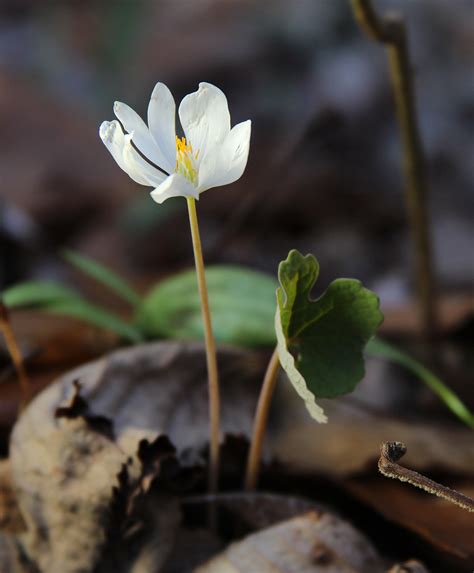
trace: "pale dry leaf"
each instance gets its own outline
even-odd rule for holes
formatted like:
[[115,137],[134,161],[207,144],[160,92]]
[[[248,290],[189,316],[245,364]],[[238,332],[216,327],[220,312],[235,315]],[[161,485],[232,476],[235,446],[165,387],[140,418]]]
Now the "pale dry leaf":
[[[75,379],[81,382],[81,393],[94,413],[113,420],[115,440],[125,453],[134,454],[140,439],[154,440],[159,433],[168,435],[178,451],[188,448],[201,449],[208,442],[208,406],[206,361],[202,343],[158,342],[123,349],[110,353],[102,359],[85,364],[65,374],[41,394],[16,425],[16,432],[31,436],[34,432],[33,428],[40,426],[40,434],[50,432],[57,424],[52,418],[52,412],[69,399]],[[260,367],[252,364],[252,353],[241,350],[228,348],[219,350],[220,375],[226,380],[226,391],[223,401],[223,433],[245,433],[251,426],[258,389],[254,382],[260,378]]]
[[410,560],[403,563],[393,565],[387,573],[429,573],[428,569],[420,562],[416,560]]
[[[208,515],[210,504],[218,510],[219,516],[219,523],[224,524],[227,534],[235,538],[241,538],[245,533],[252,532],[272,526],[279,522],[295,517],[310,511],[323,511],[323,505],[301,497],[261,492],[253,492],[238,491],[213,494],[201,494],[185,497],[182,501],[184,507],[192,510],[193,515],[199,514]],[[196,528],[196,524],[188,524],[184,523],[178,534],[178,539],[172,554],[167,562],[163,573],[180,573],[191,570],[219,553],[225,546],[222,540],[217,536],[217,532]]]
[[[78,394],[80,386],[76,385],[65,401],[50,401],[51,393],[47,390],[31,403],[14,428],[10,446],[10,457],[13,483],[20,509],[26,524],[26,530],[17,533],[14,537],[16,546],[23,555],[24,571],[37,570],[52,573],[79,573],[84,571],[125,573],[157,571],[173,545],[175,532],[179,523],[179,510],[177,498],[168,494],[148,490],[143,487],[144,478],[152,478],[140,455],[144,442],[136,443],[134,452],[125,452],[113,438],[112,425],[102,416],[95,416],[86,401]],[[146,499],[139,498],[141,490]],[[156,465],[157,476],[160,466]]]
[[[201,345],[162,342],[118,351],[101,360],[83,366],[65,375],[46,389],[31,402],[14,427],[10,445],[10,459],[13,482],[19,506],[29,529],[15,537],[25,554],[44,571],[51,573],[73,573],[89,570],[102,558],[107,536],[104,519],[110,509],[113,487],[118,485],[117,476],[130,457],[133,462],[127,466],[131,482],[139,478],[138,446],[143,439],[152,441],[159,435],[171,433],[180,450],[188,447],[198,450],[207,443],[207,400],[205,355]],[[144,562],[156,569],[171,545],[174,530],[177,524],[177,504],[171,500],[160,500],[157,516],[152,516],[156,526],[153,539],[136,557],[136,563]],[[224,411],[227,421],[226,431],[241,431],[251,423],[251,413],[255,398],[243,375],[228,393],[229,400]],[[240,373],[245,354],[238,351],[224,351],[225,363],[224,374],[239,366]],[[80,399],[74,399],[74,383],[80,380]],[[248,417],[242,416],[241,411],[248,411]]]
[[196,569],[193,573],[321,573],[379,573],[384,570],[383,562],[370,542],[347,522],[329,513],[318,513],[313,511],[248,536],[244,540],[232,544],[222,553]]

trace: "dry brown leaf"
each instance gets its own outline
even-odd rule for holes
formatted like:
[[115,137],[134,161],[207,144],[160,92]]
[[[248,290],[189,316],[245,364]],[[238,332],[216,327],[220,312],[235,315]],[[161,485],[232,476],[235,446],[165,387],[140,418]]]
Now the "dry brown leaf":
[[295,472],[310,473],[324,473],[331,476],[342,477],[355,474],[375,466],[381,443],[392,440],[394,436],[408,446],[408,452],[404,460],[407,466],[422,471],[435,467],[446,471],[474,477],[474,443],[472,430],[460,424],[446,426],[427,422],[406,421],[392,417],[378,415],[346,399],[324,401],[324,407],[329,419],[328,425],[316,425],[306,414],[299,401],[295,399],[290,389],[283,382],[281,389],[278,422],[273,434],[272,452],[279,460],[290,465]]
[[[440,562],[450,561],[450,571],[472,571],[470,564],[474,563],[474,520],[471,514],[441,499],[396,482],[380,477],[365,477],[358,479],[354,478],[343,482],[343,486],[353,495],[375,509],[388,519],[415,533],[429,543],[429,552],[432,556],[435,551]],[[465,494],[472,495],[474,488],[468,489],[467,484],[462,482],[449,484]]]
[[[92,410],[113,420],[118,442],[127,452],[130,440],[132,453],[137,443],[137,436],[153,439],[158,433],[167,433],[180,452],[183,448],[201,449],[208,441],[208,412],[205,355],[201,343],[158,342],[112,352],[101,360],[86,364],[68,373],[43,393],[36,408],[57,407],[71,390],[73,380],[80,379],[82,391]],[[410,422],[375,414],[343,399],[324,403],[329,415],[329,424],[317,424],[309,418],[303,405],[283,376],[273,406],[273,421],[267,435],[267,452],[299,472],[322,473],[342,477],[360,472],[377,460],[380,444],[395,436],[409,446],[406,464],[421,471],[434,467],[465,475],[474,475],[474,444],[471,431],[460,424],[442,426],[427,422]],[[219,353],[221,379],[225,381],[222,408],[223,433],[250,435],[257,396],[265,361],[260,354],[236,349],[222,348]]]
[[[381,327],[380,332],[384,334],[393,335],[400,335],[416,337],[422,332],[420,318],[415,301],[392,307],[384,307],[384,322]],[[438,329],[442,332],[446,332],[456,327],[464,320],[471,316],[474,310],[473,305],[472,294],[469,293],[464,295],[448,296],[442,296],[437,300],[438,322]]]
[[[74,380],[81,380],[83,396],[94,413],[113,419],[116,452],[106,450],[106,457],[86,466],[89,473],[99,472],[98,489],[112,479],[124,456],[135,456],[140,439],[152,440],[159,434],[167,433],[180,451],[188,448],[199,451],[208,441],[208,411],[205,356],[201,343],[159,342],[117,351],[100,360],[85,365],[67,374],[44,391],[32,402],[15,427],[11,445],[11,456],[15,482],[20,492],[31,506],[46,482],[50,483],[50,475],[57,475],[57,464],[54,460],[65,445],[60,443],[66,436],[57,431],[65,424],[78,422],[53,418],[57,408],[68,404],[72,393]],[[330,420],[326,426],[317,425],[309,419],[302,404],[293,395],[290,388],[283,383],[288,391],[283,402],[275,401],[276,424],[268,432],[267,453],[276,453],[281,461],[301,472],[316,474],[324,472],[341,477],[363,469],[377,459],[380,442],[395,435],[410,445],[407,465],[421,470],[433,464],[466,473],[472,471],[473,446],[470,431],[461,427],[441,431],[433,425],[408,423],[382,418],[341,402],[328,405]],[[250,434],[262,364],[258,354],[232,349],[222,349],[220,353],[221,376],[225,383],[222,408],[223,432]],[[75,477],[65,483],[73,490],[82,487]],[[68,439],[74,442],[85,429],[81,426]],[[32,450],[23,448],[26,443],[35,444]]]
[[[93,359],[112,349],[117,343],[116,337],[82,322],[64,317],[49,315],[43,312],[27,310],[16,310],[11,313],[13,329],[24,354],[33,395],[38,393],[62,374],[77,365]],[[21,399],[21,392],[13,368],[8,365],[0,373],[1,392],[0,411],[0,426],[10,428],[16,419]]]

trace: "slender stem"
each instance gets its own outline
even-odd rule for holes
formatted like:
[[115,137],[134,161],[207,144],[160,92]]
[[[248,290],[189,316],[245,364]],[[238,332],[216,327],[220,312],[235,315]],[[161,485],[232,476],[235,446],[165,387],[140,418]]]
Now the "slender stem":
[[209,478],[209,491],[213,493],[217,491],[219,471],[219,444],[220,422],[220,406],[217,361],[215,340],[213,335],[204,265],[198,222],[195,199],[188,196],[187,202],[194,254],[198,285],[201,302],[201,307],[204,326],[209,396],[210,426],[210,455]]
[[436,332],[436,307],[432,256],[429,232],[429,225],[426,205],[427,189],[422,146],[418,127],[406,34],[403,20],[396,17],[379,18],[374,10],[370,0],[352,0],[353,11],[356,19],[363,30],[373,39],[386,45],[388,52],[390,71],[401,138],[403,146],[403,160],[406,183],[406,200],[412,237],[415,249],[418,296],[419,296],[424,334],[430,337]]
[[265,433],[271,400],[276,385],[280,364],[277,348],[273,353],[267,368],[259,398],[255,415],[252,438],[247,463],[245,482],[245,490],[250,491],[256,489]]
[[454,504],[470,512],[474,512],[474,500],[467,496],[457,491],[438,483],[415,471],[407,468],[397,463],[406,452],[406,446],[400,442],[387,442],[382,444],[381,451],[381,455],[378,464],[379,470],[384,476],[406,482],[427,492],[449,501]]
[[24,365],[24,360],[14,334],[11,324],[7,307],[0,301],[0,329],[4,337],[6,345],[16,371],[20,387],[22,398],[22,406],[25,406],[29,401],[31,394],[30,382]]

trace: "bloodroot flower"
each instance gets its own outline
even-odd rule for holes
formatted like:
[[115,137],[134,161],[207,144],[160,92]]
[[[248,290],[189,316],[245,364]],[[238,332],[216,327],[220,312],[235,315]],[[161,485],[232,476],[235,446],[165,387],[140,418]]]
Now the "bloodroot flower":
[[103,122],[100,128],[100,137],[120,167],[138,184],[155,188],[150,194],[157,204],[176,196],[199,198],[199,194],[213,187],[230,184],[241,177],[245,169],[248,157],[251,128],[250,119],[238,124],[231,129],[227,99],[221,90],[209,83],[200,83],[197,91],[187,95],[181,102],[178,112],[185,137],[177,137],[175,125],[176,108],[174,99],[168,87],[162,83],[156,83],[148,108],[148,127],[134,110],[124,103],[116,102],[113,109],[118,120]]

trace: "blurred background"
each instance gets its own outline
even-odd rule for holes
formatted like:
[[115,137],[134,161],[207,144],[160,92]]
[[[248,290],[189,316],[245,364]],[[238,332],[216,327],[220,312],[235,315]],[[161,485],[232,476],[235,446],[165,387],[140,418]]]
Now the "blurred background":
[[[354,22],[348,0],[166,0],[64,1],[2,0],[0,7],[0,283],[2,287],[30,277],[71,280],[70,270],[57,254],[65,245],[104,262],[144,288],[157,278],[193,264],[184,202],[171,200],[159,207],[149,199],[148,189],[134,184],[116,165],[97,136],[100,122],[113,117],[113,100],[124,101],[144,115],[155,82],[165,81],[178,101],[205,80],[221,87],[228,97],[233,124],[251,117],[254,126],[248,167],[242,179],[233,185],[208,191],[199,204],[206,261],[240,263],[275,274],[278,263],[292,247],[316,254],[321,264],[321,285],[337,276],[357,277],[380,294],[384,309],[404,304],[413,294],[412,256],[403,193],[400,146],[384,48],[368,39]],[[375,3],[380,12],[394,8],[405,15],[409,33],[420,126],[426,156],[430,190],[429,205],[438,286],[442,293],[469,293],[474,267],[473,256],[474,173],[473,100],[474,22],[470,0],[382,1]]]

